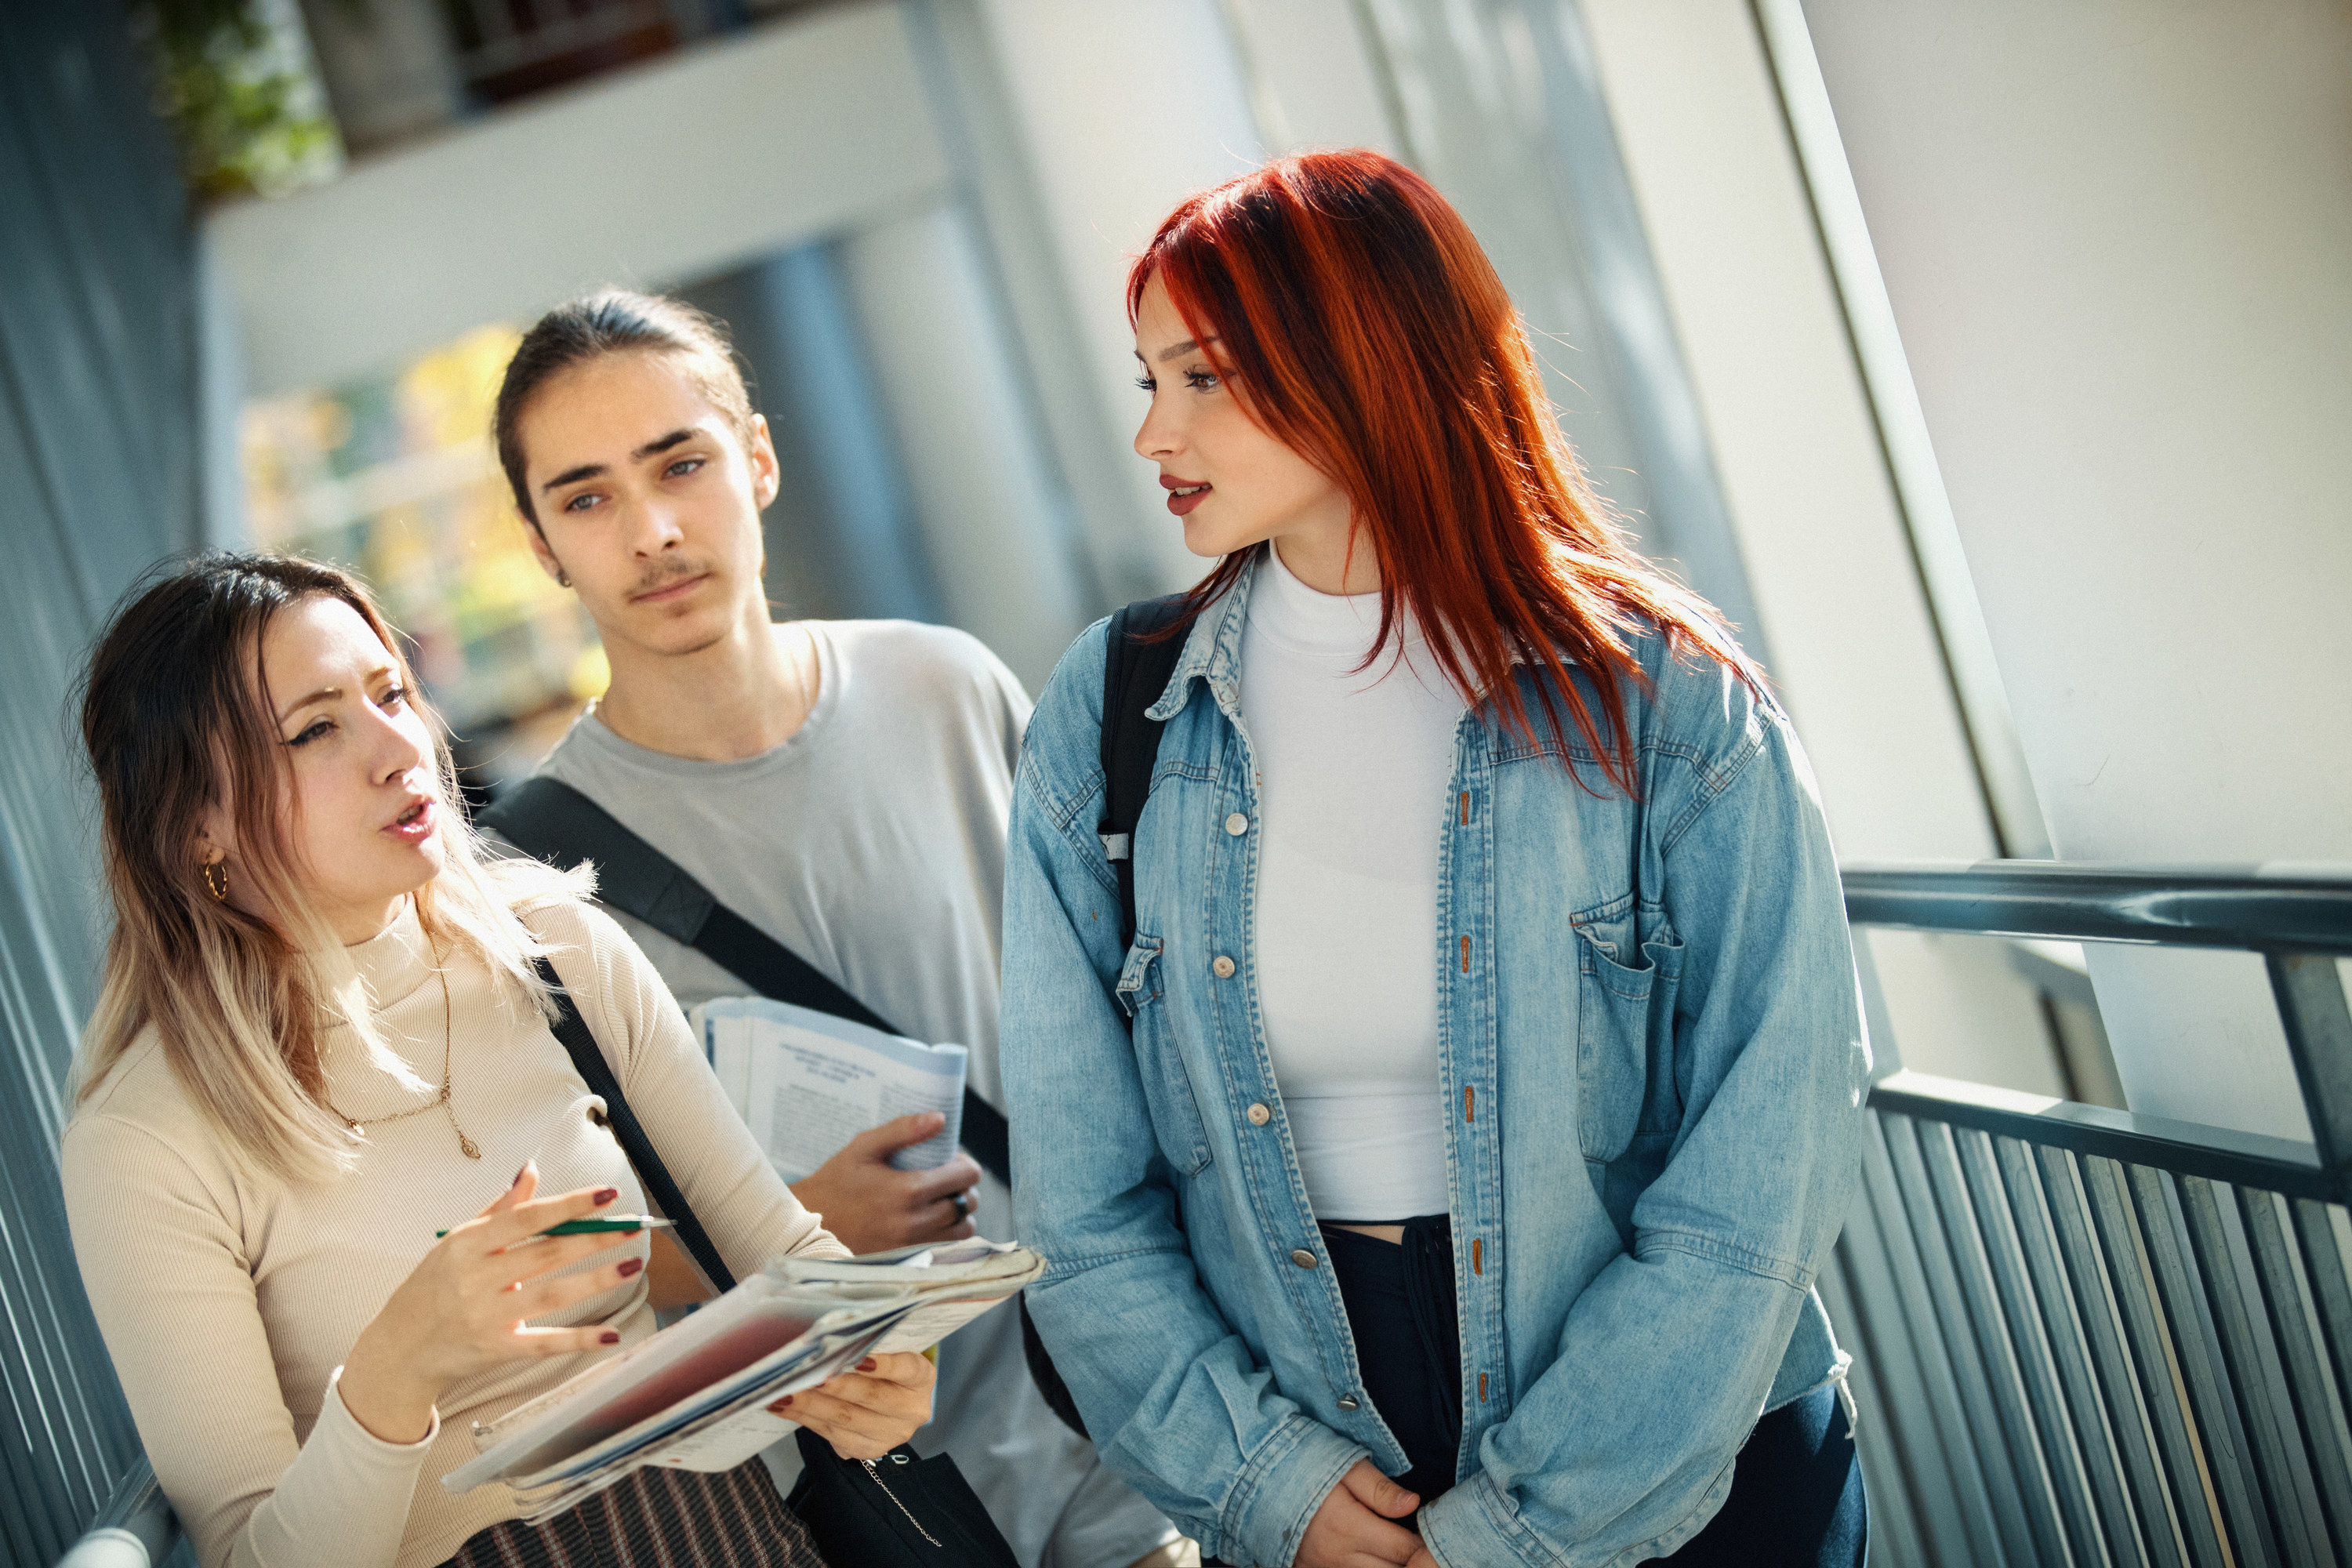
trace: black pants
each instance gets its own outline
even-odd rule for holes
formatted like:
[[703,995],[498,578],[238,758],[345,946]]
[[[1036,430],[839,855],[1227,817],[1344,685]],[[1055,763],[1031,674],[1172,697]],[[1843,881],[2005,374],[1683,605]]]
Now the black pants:
[[[1402,1246],[1328,1226],[1324,1230],[1369,1394],[1375,1407],[1405,1450],[1410,1468],[1396,1479],[1427,1502],[1452,1488],[1461,1435],[1461,1373],[1449,1219],[1439,1215],[1406,1221]],[[1679,1565],[1760,1564],[1777,1568],[1860,1568],[1867,1537],[1866,1508],[1860,1466],[1833,1390],[1824,1389],[1763,1416],[1738,1454],[1730,1494],[1713,1520],[1668,1560]]]

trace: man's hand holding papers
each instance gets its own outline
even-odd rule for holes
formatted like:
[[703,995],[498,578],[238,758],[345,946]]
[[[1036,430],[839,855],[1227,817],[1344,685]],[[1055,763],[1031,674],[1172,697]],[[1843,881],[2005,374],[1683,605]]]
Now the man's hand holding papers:
[[970,1219],[982,1171],[971,1158],[957,1150],[968,1053],[959,1045],[929,1045],[814,1010],[760,997],[714,999],[692,1011],[691,1024],[730,1100],[793,1192],[853,1253],[866,1254],[915,1244],[961,1240],[976,1233]]
[[975,1234],[970,1194],[980,1179],[980,1166],[967,1154],[958,1152],[943,1164],[926,1169],[901,1170],[890,1162],[902,1151],[933,1140],[946,1121],[942,1112],[926,1111],[901,1116],[856,1135],[813,1173],[791,1184],[794,1194],[853,1252],[866,1253],[910,1245],[964,1239]]

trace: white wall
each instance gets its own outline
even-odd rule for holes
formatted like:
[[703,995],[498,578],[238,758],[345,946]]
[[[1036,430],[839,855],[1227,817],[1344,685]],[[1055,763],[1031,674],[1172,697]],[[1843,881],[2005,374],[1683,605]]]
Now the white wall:
[[[2345,501],[2352,391],[2352,8],[2316,0],[2108,0],[2054,6],[2032,0],[1808,0],[1805,10],[2044,811],[2062,858],[2169,862],[2352,861],[2352,727],[2346,722],[2352,659],[2352,532]],[[2264,989],[2251,961],[2093,948],[2093,973],[2133,1108],[2295,1137],[2306,1127]]]
[[[983,13],[1026,148],[1039,179],[1054,247],[1064,270],[1109,428],[1129,437],[1143,418],[1144,396],[1134,385],[1133,335],[1126,321],[1124,284],[1129,263],[1182,197],[1242,174],[1264,157],[1241,71],[1214,0],[983,0]],[[1130,471],[1137,512],[1160,525],[1143,543],[1162,590],[1196,582],[1209,564],[1185,551],[1151,467],[1137,458]]]
[[1392,124],[1357,5],[1349,0],[1223,0],[1238,60],[1260,130],[1270,150],[1280,155],[1312,149],[1368,147],[1392,156],[1401,155],[1397,128]]
[[222,208],[208,223],[211,247],[240,310],[247,391],[254,396],[339,381],[438,345],[488,321],[527,320],[572,294],[608,282],[656,288],[694,279],[835,230],[938,200],[948,174],[901,17],[894,5],[834,8],[584,83],[353,165],[340,180],[280,198]]

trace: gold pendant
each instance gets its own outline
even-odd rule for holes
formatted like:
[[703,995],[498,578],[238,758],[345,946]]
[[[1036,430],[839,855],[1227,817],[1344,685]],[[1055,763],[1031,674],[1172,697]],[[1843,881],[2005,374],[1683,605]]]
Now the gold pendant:
[[460,1131],[458,1134],[462,1152],[469,1159],[479,1160],[481,1156],[479,1149],[473,1141]]

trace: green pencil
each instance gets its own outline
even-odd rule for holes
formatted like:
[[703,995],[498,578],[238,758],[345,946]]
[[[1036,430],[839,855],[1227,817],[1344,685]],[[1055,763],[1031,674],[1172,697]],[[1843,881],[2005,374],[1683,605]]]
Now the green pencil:
[[[647,1228],[671,1226],[675,1223],[659,1216],[638,1215],[623,1215],[581,1218],[566,1221],[537,1234],[545,1237],[554,1237],[615,1232],[634,1232]],[[445,1237],[450,1233],[446,1228],[436,1231],[436,1238]]]

